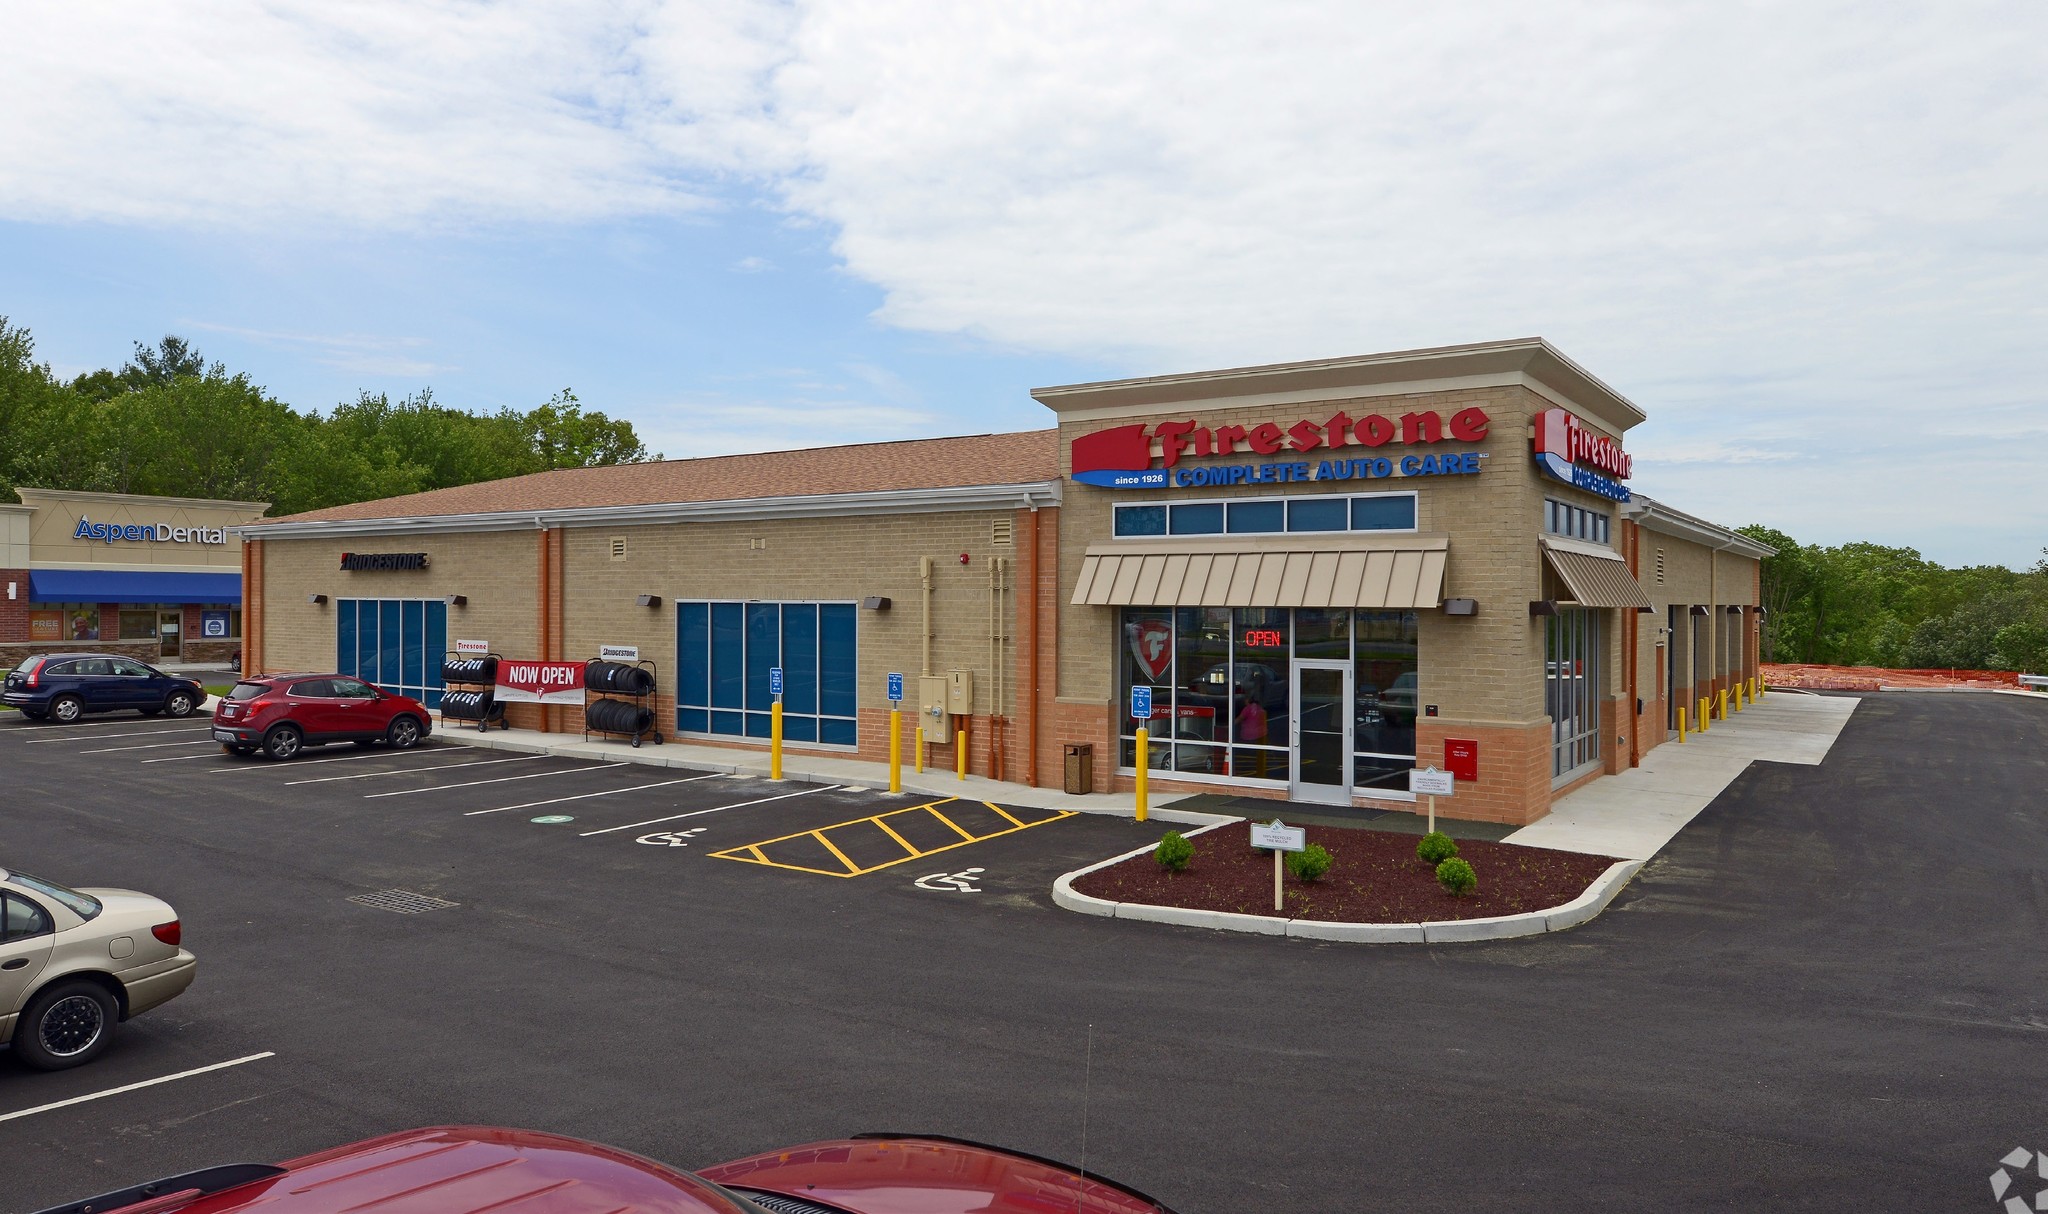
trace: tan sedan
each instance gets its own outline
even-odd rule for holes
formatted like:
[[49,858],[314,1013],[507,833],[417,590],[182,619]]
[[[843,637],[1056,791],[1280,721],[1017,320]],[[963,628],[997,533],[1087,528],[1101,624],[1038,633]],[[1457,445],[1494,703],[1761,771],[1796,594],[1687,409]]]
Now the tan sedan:
[[160,1005],[187,989],[196,974],[196,957],[181,947],[181,926],[175,911],[159,898],[118,888],[75,890],[0,867],[0,1041],[10,1041],[20,1061],[39,1070],[57,1070],[86,1063],[106,1048],[116,1023]]

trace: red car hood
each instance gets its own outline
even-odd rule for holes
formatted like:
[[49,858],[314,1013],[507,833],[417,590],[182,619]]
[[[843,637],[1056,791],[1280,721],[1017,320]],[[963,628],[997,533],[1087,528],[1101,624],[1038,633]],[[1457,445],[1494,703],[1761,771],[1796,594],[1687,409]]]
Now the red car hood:
[[855,1214],[1173,1214],[1165,1206],[1136,1191],[1096,1177],[1082,1178],[1069,1166],[952,1138],[865,1134],[856,1138],[806,1144],[700,1169],[698,1175],[742,1192],[750,1189],[797,1198]]

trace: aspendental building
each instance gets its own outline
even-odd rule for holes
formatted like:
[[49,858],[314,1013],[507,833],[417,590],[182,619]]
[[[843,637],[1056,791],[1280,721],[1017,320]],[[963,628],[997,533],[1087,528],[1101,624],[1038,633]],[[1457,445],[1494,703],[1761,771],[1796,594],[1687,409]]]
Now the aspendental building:
[[[1672,736],[1678,713],[1755,675],[1759,544],[1631,492],[1625,436],[1644,413],[1544,342],[1536,339],[1041,389],[1032,394],[1057,416],[1055,429],[551,472],[245,524],[250,669],[333,668],[435,699],[442,656],[463,638],[511,658],[574,660],[623,646],[656,665],[661,731],[692,740],[765,747],[773,670],[782,672],[787,746],[886,758],[890,673],[905,675],[905,732],[922,725],[931,762],[950,768],[961,732],[974,773],[1058,786],[1069,747],[1092,746],[1097,789],[1129,787],[1142,722],[1153,789],[1238,792],[1362,806],[1410,806],[1409,769],[1443,767],[1464,777],[1439,813],[1517,823],[1538,819],[1563,790],[1627,767]],[[583,725],[574,707],[512,706],[514,725],[575,732]]]
[[157,497],[20,488],[21,505],[0,504],[0,669],[12,669],[31,653],[59,651],[105,652],[152,662],[225,663],[242,643],[242,541],[233,529],[262,515],[267,503]]

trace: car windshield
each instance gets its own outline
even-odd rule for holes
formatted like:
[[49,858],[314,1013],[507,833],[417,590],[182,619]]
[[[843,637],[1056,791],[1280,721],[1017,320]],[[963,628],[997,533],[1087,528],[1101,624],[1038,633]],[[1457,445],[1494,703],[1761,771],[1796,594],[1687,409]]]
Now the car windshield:
[[238,682],[231,690],[227,698],[231,700],[240,701],[254,699],[270,689],[269,685],[255,682]]
[[61,903],[84,920],[90,920],[100,913],[102,905],[98,900],[75,890],[17,872],[8,872],[8,879],[27,889]]

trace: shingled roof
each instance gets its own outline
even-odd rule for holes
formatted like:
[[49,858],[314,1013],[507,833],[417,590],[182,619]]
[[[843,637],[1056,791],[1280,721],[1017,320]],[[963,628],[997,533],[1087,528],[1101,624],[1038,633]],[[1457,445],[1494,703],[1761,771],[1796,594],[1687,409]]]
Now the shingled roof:
[[551,471],[335,507],[255,522],[250,529],[287,522],[353,521],[742,500],[760,498],[1034,483],[1059,480],[1057,430],[1047,430],[875,443]]

